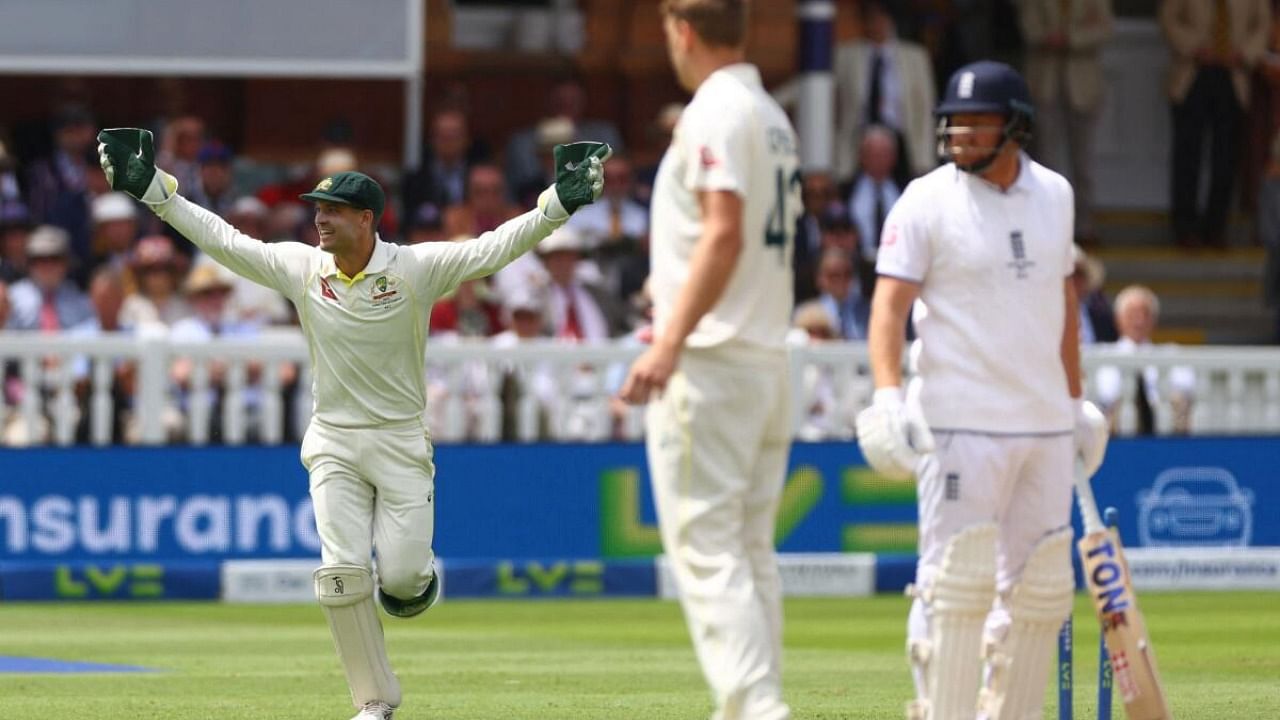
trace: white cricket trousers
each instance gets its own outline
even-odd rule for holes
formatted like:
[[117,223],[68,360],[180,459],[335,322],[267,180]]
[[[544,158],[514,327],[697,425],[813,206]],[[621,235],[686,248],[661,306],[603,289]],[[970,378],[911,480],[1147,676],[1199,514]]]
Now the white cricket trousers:
[[[926,587],[939,570],[948,541],[960,530],[975,524],[997,522],[996,571],[996,601],[983,629],[987,637],[1004,638],[1011,620],[1003,599],[1018,579],[1035,545],[1046,535],[1070,523],[1073,481],[1074,445],[1072,434],[1009,436],[943,431],[935,433],[935,452],[925,458],[918,469],[919,558],[916,575],[916,587]],[[914,601],[908,623],[908,640],[927,640],[928,622],[922,600]]]
[[716,701],[715,720],[783,720],[791,715],[781,693],[782,620],[781,587],[774,547],[776,515],[784,482],[790,442],[790,390],[786,355],[740,347],[685,350],[664,394],[650,404],[646,417],[647,456],[665,554],[672,567],[697,658]]
[[310,487],[324,564],[350,564],[371,568],[371,551],[377,549],[377,576],[383,592],[403,600],[411,600],[423,594],[432,576],[434,513],[434,461],[430,436],[421,420],[380,428],[335,428],[313,420],[303,438],[300,456],[310,475]]

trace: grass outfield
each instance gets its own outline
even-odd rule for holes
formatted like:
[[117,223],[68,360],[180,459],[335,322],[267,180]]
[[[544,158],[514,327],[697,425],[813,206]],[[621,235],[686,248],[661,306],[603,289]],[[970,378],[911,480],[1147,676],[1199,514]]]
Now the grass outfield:
[[[158,603],[154,604],[0,604],[0,654],[141,665],[160,670],[154,673],[67,675],[0,675],[0,718],[28,717],[190,720],[345,720],[353,713],[321,612],[317,607]],[[451,601],[412,621],[386,621],[390,651],[405,690],[405,704],[397,719],[582,719],[705,720],[711,708],[676,604],[654,600],[558,601]],[[1260,593],[1148,594],[1142,598],[1175,715],[1181,719],[1280,719],[1280,595]],[[910,689],[902,648],[906,601],[899,596],[851,599],[799,599],[787,601],[785,692],[797,719],[899,718]],[[1083,597],[1076,605],[1076,718],[1093,718],[1097,630]]]

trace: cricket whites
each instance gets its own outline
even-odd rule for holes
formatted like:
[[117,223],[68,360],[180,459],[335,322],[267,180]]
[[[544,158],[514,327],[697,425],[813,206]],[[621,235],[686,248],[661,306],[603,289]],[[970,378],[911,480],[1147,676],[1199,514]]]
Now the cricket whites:
[[1118,533],[1102,523],[1089,480],[1081,465],[1076,466],[1076,491],[1085,534],[1077,543],[1088,592],[1094,603],[1113,670],[1113,683],[1123,702],[1129,720],[1172,720],[1160,681],[1154,653],[1136,597]]

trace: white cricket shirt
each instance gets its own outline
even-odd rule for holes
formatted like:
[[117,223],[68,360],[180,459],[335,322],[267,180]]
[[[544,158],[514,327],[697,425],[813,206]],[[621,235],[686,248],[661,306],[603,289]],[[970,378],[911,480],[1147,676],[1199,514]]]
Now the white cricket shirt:
[[801,211],[799,166],[796,135],[784,112],[763,89],[758,69],[746,63],[728,66],[711,74],[699,87],[674,130],[673,139],[660,164],[654,187],[651,221],[651,278],[656,326],[660,332],[669,315],[678,292],[687,279],[691,254],[704,229],[697,194],[702,191],[732,190],[743,199],[743,247],[724,293],[685,341],[689,347],[710,347],[733,341],[775,350],[784,350],[793,302],[792,258],[796,221]]
[[350,279],[337,268],[333,256],[317,247],[295,242],[267,244],[243,235],[214,214],[178,196],[155,208],[158,215],[218,262],[242,276],[279,291],[295,304],[311,352],[315,419],[338,428],[365,428],[420,420],[426,407],[424,358],[431,305],[463,281],[492,274],[544,238],[558,225],[533,209],[472,240],[461,242],[437,242],[403,246],[377,241],[365,269]]
[[1073,191],[1065,178],[1022,155],[1019,176],[1007,192],[949,163],[912,182],[886,219],[877,261],[877,273],[921,283],[920,297],[912,311],[918,340],[912,351],[925,418],[933,429],[1012,434],[1071,432],[1073,411],[1060,351],[1065,316],[1064,280],[1072,273]]

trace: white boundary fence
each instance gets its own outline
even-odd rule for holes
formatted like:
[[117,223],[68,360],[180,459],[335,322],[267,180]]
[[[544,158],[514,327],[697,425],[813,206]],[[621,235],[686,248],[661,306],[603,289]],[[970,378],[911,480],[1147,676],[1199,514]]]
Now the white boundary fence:
[[[116,411],[113,384],[120,368],[132,367],[134,443],[161,444],[175,440],[205,445],[217,433],[225,444],[281,443],[300,436],[311,412],[309,357],[301,335],[291,329],[252,339],[220,339],[204,344],[114,335],[90,339],[11,332],[0,333],[0,363],[25,390],[17,407],[0,408],[9,427],[21,430],[8,444],[69,445],[81,441],[97,445],[111,444]],[[502,441],[638,439],[643,433],[642,410],[623,406],[612,399],[629,363],[641,350],[633,344],[570,345],[549,341],[499,349],[486,342],[433,342],[428,343],[428,420],[436,440]],[[1133,403],[1137,372],[1145,368],[1163,397],[1193,376],[1188,421],[1192,434],[1243,434],[1280,433],[1280,348],[1160,346],[1134,355],[1100,347],[1086,349],[1084,360],[1089,395],[1097,368],[1113,366],[1122,380],[1116,422],[1119,434],[1132,433],[1137,421]],[[806,440],[853,438],[853,416],[869,402],[872,387],[864,343],[835,343],[791,348],[795,437]],[[189,356],[195,364],[186,400],[179,404],[169,376],[173,360]],[[1175,410],[1162,401],[1155,406],[1157,434],[1175,430]],[[297,367],[296,391],[287,394],[281,371],[290,362]],[[218,372],[223,377],[220,403],[209,391]],[[515,390],[505,380],[522,379]]]

